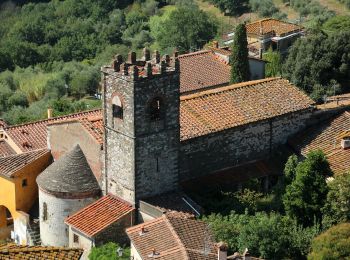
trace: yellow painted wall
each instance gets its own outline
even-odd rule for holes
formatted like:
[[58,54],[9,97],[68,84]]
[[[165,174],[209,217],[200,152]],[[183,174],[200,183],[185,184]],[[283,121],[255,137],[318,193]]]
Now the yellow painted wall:
[[[28,212],[33,205],[35,201],[38,197],[38,187],[36,181],[37,176],[49,165],[51,161],[51,156],[49,152],[47,155],[43,156],[37,160],[30,164],[25,167],[15,174],[16,177],[14,178],[16,194],[16,209],[24,212]],[[25,178],[27,181],[27,186],[22,187],[22,182]]]
[[[18,211],[27,212],[33,205],[35,201],[38,197],[38,188],[36,182],[36,177],[49,165],[51,161],[51,157],[50,153],[49,153],[28,165],[16,173],[13,178],[9,178],[0,175],[0,205],[5,206],[10,212],[14,220],[21,215]],[[27,187],[22,187],[22,179],[27,179]]]

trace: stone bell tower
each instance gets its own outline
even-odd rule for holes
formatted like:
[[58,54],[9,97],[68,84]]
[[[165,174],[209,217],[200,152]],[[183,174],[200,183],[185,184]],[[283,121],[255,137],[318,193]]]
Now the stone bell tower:
[[144,49],[144,57],[138,61],[134,52],[129,53],[128,60],[124,62],[120,55],[116,55],[112,65],[102,68],[103,76],[103,104],[105,131],[105,191],[116,195],[134,204],[140,199],[160,194],[169,191],[177,189],[178,179],[179,125],[179,62],[176,54],[171,58],[167,55],[161,58],[157,50],[151,59],[149,50]]

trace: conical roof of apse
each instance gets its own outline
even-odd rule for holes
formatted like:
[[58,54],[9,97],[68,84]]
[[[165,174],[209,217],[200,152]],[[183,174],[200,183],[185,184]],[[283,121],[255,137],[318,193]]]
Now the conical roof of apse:
[[88,163],[84,154],[79,145],[76,145],[73,149],[60,158],[52,164],[40,174],[37,178],[37,183],[40,188],[46,191],[56,193],[83,193],[98,192],[100,189],[99,185]]

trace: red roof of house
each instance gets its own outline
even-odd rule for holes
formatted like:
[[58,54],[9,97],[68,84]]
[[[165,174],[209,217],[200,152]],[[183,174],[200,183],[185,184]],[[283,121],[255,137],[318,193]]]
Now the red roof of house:
[[280,78],[270,78],[266,79],[246,82],[199,92],[194,94],[185,95],[180,97],[180,137],[181,141],[212,133],[242,125],[274,117],[285,114],[310,108],[314,103],[308,96],[287,80]]
[[289,144],[297,151],[298,151],[305,156],[309,151],[321,149],[325,154],[331,167],[332,171],[336,174],[342,173],[350,170],[350,150],[345,150],[341,148],[341,140],[340,135],[345,131],[350,131],[350,112],[346,111],[336,116],[324,121],[301,132],[289,140]]
[[6,156],[14,154],[16,154],[16,153],[11,147],[5,140],[0,140],[0,157]]
[[268,19],[264,19],[253,22],[246,25],[246,29],[248,34],[262,35],[269,34],[273,34],[273,36],[282,36],[298,31],[300,31],[303,27],[298,25],[286,22],[271,18],[266,18]]
[[180,66],[180,93],[189,92],[199,90],[205,88],[223,85],[228,84],[230,80],[230,66],[221,58],[212,51],[208,50],[204,50],[179,56]]
[[95,235],[120,219],[120,218],[133,211],[134,209],[130,204],[122,200],[115,196],[108,194],[69,217],[65,221],[65,223],[71,226],[89,237],[93,237]]
[[45,149],[41,149],[41,150],[32,151],[20,154],[11,155],[4,157],[0,157],[0,175],[3,175],[7,177],[13,177],[14,174],[24,167],[33,162],[46,155],[50,154],[49,150]]
[[[8,136],[22,152],[25,152],[40,149],[47,148],[47,125],[53,123],[57,122],[61,122],[73,119],[78,119],[83,121],[83,124],[94,137],[100,142],[102,137],[101,131],[104,131],[101,129],[102,121],[102,117],[101,109],[87,111],[53,118],[34,122],[11,126],[4,128],[4,131]],[[0,151],[4,151],[5,152],[0,154],[3,156],[9,153],[9,149],[2,148]],[[91,117],[93,121],[90,121]],[[88,120],[90,124],[87,122]]]
[[[156,219],[127,229],[126,231],[137,251],[143,259],[148,259],[154,248],[156,255],[156,259],[172,260],[183,259],[183,260],[190,259],[217,260],[217,254],[215,248],[215,242],[211,232],[209,229],[207,224],[201,221],[181,217],[177,217],[174,215],[164,215],[161,217]],[[208,250],[207,255],[204,252],[206,248]],[[193,258],[194,254],[197,258]]]

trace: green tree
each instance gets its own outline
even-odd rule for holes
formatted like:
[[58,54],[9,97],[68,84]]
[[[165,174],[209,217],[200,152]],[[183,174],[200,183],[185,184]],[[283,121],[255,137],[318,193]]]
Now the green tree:
[[326,226],[329,226],[343,222],[350,221],[350,173],[345,173],[341,175],[336,176],[334,180],[330,181],[329,186],[329,191],[327,197],[326,203],[323,209],[324,217],[324,222]]
[[294,154],[293,153],[288,159],[285,165],[284,171],[285,179],[285,184],[288,185],[292,183],[295,179],[296,175],[296,169],[298,165],[299,161],[298,162],[298,157]]
[[263,58],[265,61],[269,61],[266,64],[265,76],[268,77],[273,77],[280,76],[282,72],[282,59],[280,54],[281,53],[273,51],[271,48],[267,52],[263,54]]
[[9,107],[18,106],[27,107],[29,105],[28,102],[27,97],[24,93],[20,91],[16,91],[11,97],[9,97],[8,101],[8,105]]
[[249,5],[249,1],[247,0],[211,0],[210,2],[212,3],[220,9],[221,11],[233,16],[239,16],[244,12],[248,10]]
[[233,212],[226,216],[212,214],[203,219],[208,223],[218,241],[224,241],[228,244],[230,252],[238,251],[242,252],[245,248],[249,248],[250,254],[268,259],[303,259],[308,254],[310,245],[312,240],[319,232],[319,227],[316,225],[308,228],[304,228],[288,217],[275,213],[268,214],[260,212],[254,215],[242,214],[237,214]]
[[196,49],[201,48],[216,35],[217,29],[217,23],[214,18],[197,8],[189,8],[179,7],[172,11],[167,19],[163,20],[159,26],[159,33],[153,32],[151,33],[157,37],[156,39],[161,49],[166,49],[170,47],[175,47],[181,52],[185,52]]
[[322,29],[327,33],[336,33],[342,31],[350,30],[350,17],[348,16],[336,16],[328,20],[323,24]]
[[350,259],[350,223],[343,223],[332,227],[323,233],[318,236],[312,241],[311,252],[308,256],[308,260],[317,260],[324,259],[331,260],[346,259]]
[[236,28],[232,46],[232,53],[230,59],[231,70],[231,74],[230,83],[238,83],[246,81],[249,81],[250,77],[250,73],[248,57],[247,39],[246,28],[244,24],[239,24]]
[[89,259],[90,260],[110,260],[114,259],[119,260],[125,260],[130,259],[130,249],[128,248],[124,248],[123,251],[123,256],[121,256],[121,257],[117,255],[117,249],[121,247],[117,244],[111,242],[106,244],[99,247],[93,247],[88,257]]
[[315,220],[319,223],[322,219],[322,215],[321,210],[324,205],[328,190],[326,182],[326,177],[331,176],[331,171],[326,158],[322,151],[312,151],[307,155],[305,160],[296,166],[296,176],[293,182],[286,187],[286,192],[283,197],[283,201],[287,215],[297,220],[299,224],[303,224],[305,226],[311,226]]

